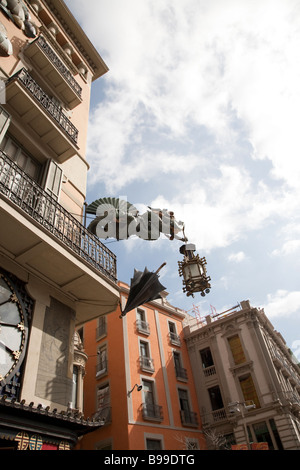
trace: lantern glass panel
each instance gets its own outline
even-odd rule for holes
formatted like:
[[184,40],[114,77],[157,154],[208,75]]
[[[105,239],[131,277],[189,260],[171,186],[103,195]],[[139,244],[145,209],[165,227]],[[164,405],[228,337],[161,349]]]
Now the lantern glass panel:
[[187,279],[192,279],[197,278],[202,275],[201,265],[200,265],[197,263],[190,263],[183,268],[184,278]]

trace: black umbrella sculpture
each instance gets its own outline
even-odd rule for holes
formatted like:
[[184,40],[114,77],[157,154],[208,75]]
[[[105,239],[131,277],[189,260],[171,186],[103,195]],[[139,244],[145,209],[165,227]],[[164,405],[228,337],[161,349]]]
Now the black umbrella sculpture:
[[[86,229],[101,239],[114,238],[118,240],[125,240],[134,235],[145,240],[157,240],[162,233],[171,240],[179,240],[187,242],[184,223],[175,219],[174,213],[165,209],[155,209],[148,206],[146,211],[140,214],[138,209],[125,199],[105,197],[94,201],[86,207],[86,213],[96,216]],[[179,251],[184,255],[184,260],[179,263],[179,275],[183,277],[183,290],[189,296],[199,292],[204,296],[211,291],[210,278],[206,273],[206,259],[193,254],[196,249],[195,245],[183,245]],[[147,268],[142,272],[135,269],[126,306],[120,318],[138,306],[161,297],[159,293],[166,289],[159,281],[158,273],[166,263],[164,263],[155,273],[149,272]]]
[[131,280],[131,284],[129,294],[126,305],[124,309],[121,314],[120,318],[124,317],[127,313],[137,307],[153,300],[161,298],[160,292],[166,289],[159,281],[158,273],[167,263],[163,263],[160,267],[155,273],[151,272],[145,267],[144,272],[135,269],[133,278]]

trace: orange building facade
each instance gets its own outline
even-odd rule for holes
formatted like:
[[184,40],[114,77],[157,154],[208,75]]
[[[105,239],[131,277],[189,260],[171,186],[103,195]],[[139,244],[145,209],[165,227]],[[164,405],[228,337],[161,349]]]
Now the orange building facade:
[[[112,314],[92,321],[85,325],[80,332],[83,339],[85,352],[88,356],[84,381],[84,412],[86,416],[93,416],[103,420],[103,426],[98,430],[84,437],[80,443],[80,450],[170,450],[205,449],[206,445],[200,418],[191,367],[185,342],[183,338],[182,323],[185,317],[185,313],[169,304],[164,294],[162,299],[156,300],[131,311],[125,316],[120,318],[121,311],[120,307]],[[123,309],[126,303],[129,289],[126,284],[120,283],[120,302]]]

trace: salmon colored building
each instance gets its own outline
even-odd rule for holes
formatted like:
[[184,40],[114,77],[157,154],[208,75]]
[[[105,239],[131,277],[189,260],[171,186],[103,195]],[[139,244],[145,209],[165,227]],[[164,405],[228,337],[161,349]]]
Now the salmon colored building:
[[75,334],[76,328],[88,321],[114,311],[119,301],[116,268],[116,256],[84,226],[84,212],[89,165],[86,156],[87,132],[92,84],[107,72],[108,68],[63,0],[1,0],[0,5],[0,450],[48,450],[73,449],[81,435],[95,428],[99,423],[81,420],[82,373],[86,356],[76,347],[80,344]]
[[[84,412],[86,416],[92,416],[103,420],[103,426],[89,435],[84,436],[80,443],[81,450],[152,450],[156,449],[167,450],[205,449],[205,439],[202,431],[191,367],[185,342],[183,338],[182,323],[185,317],[185,312],[169,304],[166,299],[167,293],[163,293],[162,299],[156,300],[131,311],[125,316],[120,318],[121,311],[120,306],[114,313],[85,324],[80,332],[88,358],[84,380]],[[120,283],[120,303],[123,309],[126,303],[129,290],[128,284]]]

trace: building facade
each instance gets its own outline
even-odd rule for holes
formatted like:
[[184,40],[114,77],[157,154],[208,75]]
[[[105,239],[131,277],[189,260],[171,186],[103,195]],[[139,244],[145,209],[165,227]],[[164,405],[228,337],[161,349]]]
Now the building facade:
[[263,443],[267,443],[267,449],[278,450],[300,450],[300,366],[287,347],[283,338],[274,328],[262,309],[253,308],[248,301],[243,301],[239,305],[223,314],[207,317],[203,320],[195,318],[187,321],[184,331],[192,367],[203,426],[207,438],[208,448],[241,448],[257,448]]
[[119,301],[119,291],[116,280],[116,257],[98,239],[88,232],[82,223],[86,190],[86,180],[89,167],[85,155],[91,87],[93,82],[107,72],[108,68],[62,0],[5,0],[0,2],[0,423],[0,447],[13,449],[70,448],[76,444],[79,437],[100,424],[85,421],[82,416],[82,378],[86,357],[75,333],[76,326],[114,311]]
[[[95,415],[104,422],[104,426],[80,440],[80,448],[84,450],[159,450],[205,449],[206,445],[199,414],[191,367],[185,342],[183,338],[182,323],[185,316],[184,312],[170,305],[163,294],[162,299],[153,301],[131,311],[120,319],[120,307],[113,314],[92,321],[84,326],[80,331],[88,358],[84,383],[84,409],[87,416]],[[122,312],[126,303],[129,289],[126,284],[120,282]]]

